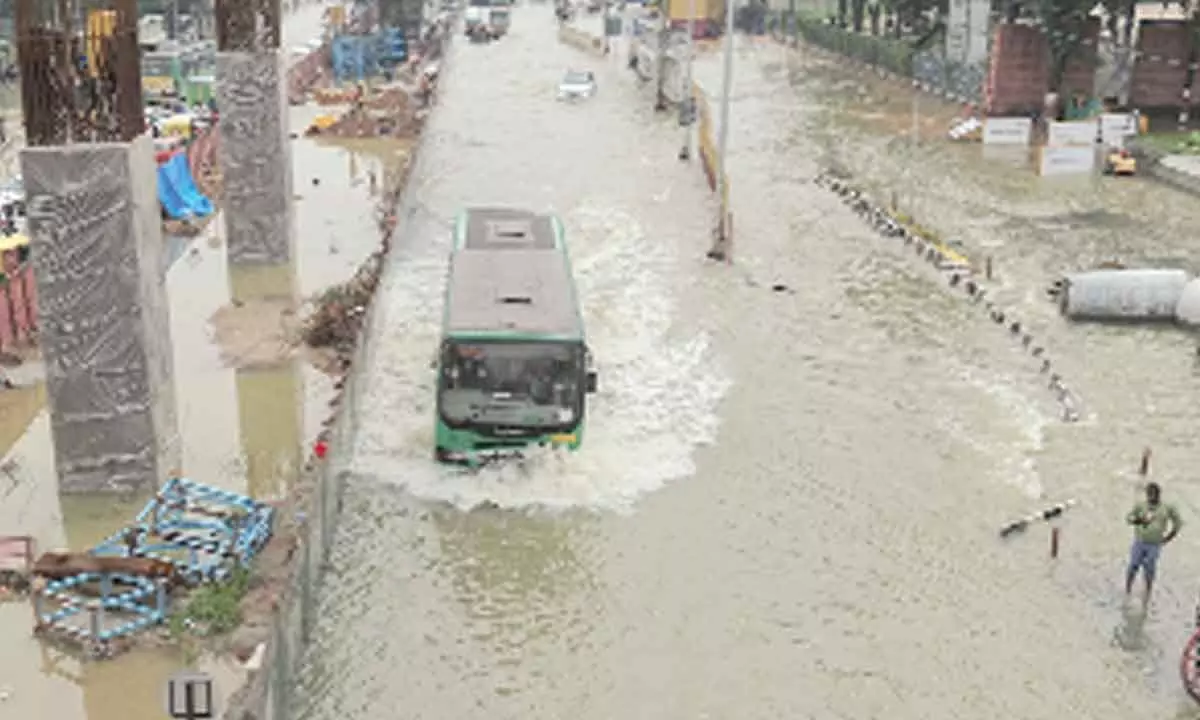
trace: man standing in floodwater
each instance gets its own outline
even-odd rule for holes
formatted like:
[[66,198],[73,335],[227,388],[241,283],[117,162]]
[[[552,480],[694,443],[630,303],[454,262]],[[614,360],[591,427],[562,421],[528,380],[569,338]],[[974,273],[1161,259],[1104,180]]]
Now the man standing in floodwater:
[[1134,537],[1126,579],[1126,595],[1130,594],[1139,569],[1143,572],[1146,588],[1145,600],[1149,600],[1156,574],[1157,564],[1162,547],[1175,538],[1182,526],[1180,515],[1175,506],[1161,503],[1161,487],[1156,483],[1151,482],[1145,488],[1146,500],[1136,504],[1127,516],[1127,522],[1134,527]]

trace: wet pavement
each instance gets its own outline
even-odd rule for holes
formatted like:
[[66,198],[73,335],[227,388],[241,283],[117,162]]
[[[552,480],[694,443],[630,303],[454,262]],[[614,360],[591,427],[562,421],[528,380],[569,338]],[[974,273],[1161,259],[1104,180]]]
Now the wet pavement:
[[[625,68],[621,52],[600,60],[556,44],[550,6],[517,7],[510,36],[493,45],[455,44],[382,290],[343,519],[307,665],[307,695],[297,712],[305,720],[353,720],[399,714],[413,718],[878,718],[1195,718],[1174,673],[1191,626],[1200,539],[1189,529],[1165,553],[1158,592],[1146,618],[1121,608],[1120,578],[1129,537],[1121,518],[1137,492],[1134,473],[1143,445],[1155,447],[1155,476],[1188,519],[1199,507],[1187,460],[1195,454],[1194,339],[1170,328],[1065,325],[1042,291],[1062,271],[1118,257],[1128,263],[1196,263],[1188,239],[1200,204],[1157,184],[1104,179],[1040,182],[1021,157],[998,161],[973,148],[930,142],[915,154],[903,152],[909,96],[894,86],[875,104],[840,63],[762,43],[743,43],[738,55],[730,159],[737,233],[734,266],[706,265],[712,203],[697,167],[675,161],[681,133]],[[452,218],[464,206],[497,202],[558,212],[566,225],[601,383],[582,452],[471,475],[432,464],[433,357]],[[1010,338],[944,287],[945,280],[883,242],[811,178],[834,162],[885,192],[894,187],[922,222],[995,259],[999,298],[1018,313],[1083,403],[1083,421],[1064,425],[1036,367]],[[1051,563],[1045,526],[1003,544],[996,537],[1001,525],[1070,496],[1082,501],[1062,523],[1062,556]],[[595,70],[601,92],[588,104],[556,104],[555,84],[568,66]],[[710,56],[696,70],[706,85],[720,78],[719,59]]]
[[[297,138],[292,142],[297,223],[297,262],[272,273],[242,273],[229,277],[220,218],[192,242],[167,273],[184,474],[194,479],[262,497],[278,497],[328,413],[332,381],[300,359],[292,358],[265,365],[239,363],[238,358],[224,357],[214,341],[213,315],[230,303],[232,288],[251,298],[267,283],[289,282],[303,298],[347,278],[378,244],[375,196],[368,179],[371,172],[381,178],[402,159],[406,149],[397,143],[361,142],[346,147]],[[29,635],[32,625],[28,603],[0,603],[0,635],[10,640],[0,644],[0,690],[11,694],[0,703],[0,717],[36,717],[48,713],[64,720],[145,720],[162,717],[162,688],[168,675],[188,660],[175,650],[141,650],[108,662],[82,664],[58,651],[46,649]],[[83,548],[112,533],[132,517],[145,500],[56,494],[48,414],[42,408],[41,387],[23,391],[21,408],[27,429],[16,428],[19,418],[6,415],[0,428],[15,437],[3,460],[15,466],[11,476],[0,472],[0,533],[35,535],[41,549],[60,547]],[[319,33],[321,8],[306,7],[287,26],[297,44]],[[222,693],[235,689],[238,671],[207,658],[203,667],[215,672]],[[291,127],[302,130],[315,114],[331,110],[306,107],[292,109]]]

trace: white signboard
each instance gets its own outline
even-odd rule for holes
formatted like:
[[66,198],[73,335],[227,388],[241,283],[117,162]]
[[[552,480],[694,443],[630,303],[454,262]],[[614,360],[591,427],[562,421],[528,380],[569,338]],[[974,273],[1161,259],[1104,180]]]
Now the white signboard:
[[1100,115],[1100,132],[1102,142],[1108,146],[1119,147],[1123,146],[1124,138],[1137,135],[1137,125],[1135,116],[1128,113],[1112,113]]
[[1061,146],[1092,147],[1096,145],[1098,133],[1098,126],[1095,120],[1088,121],[1056,122],[1050,122],[1047,144],[1049,146]]
[[1096,164],[1096,149],[1092,147],[1070,146],[1046,146],[1041,149],[1039,160],[1039,175],[1044,177],[1069,175],[1088,174],[1093,172]]
[[990,117],[985,120],[982,142],[986,145],[1029,145],[1032,129],[1032,120],[1027,117]]

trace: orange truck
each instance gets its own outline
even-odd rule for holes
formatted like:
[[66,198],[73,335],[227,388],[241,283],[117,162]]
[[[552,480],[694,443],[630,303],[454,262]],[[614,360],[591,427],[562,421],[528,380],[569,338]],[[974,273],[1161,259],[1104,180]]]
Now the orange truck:
[[686,28],[690,18],[695,20],[695,37],[699,38],[719,36],[724,25],[726,4],[725,0],[664,0],[668,22],[672,28]]

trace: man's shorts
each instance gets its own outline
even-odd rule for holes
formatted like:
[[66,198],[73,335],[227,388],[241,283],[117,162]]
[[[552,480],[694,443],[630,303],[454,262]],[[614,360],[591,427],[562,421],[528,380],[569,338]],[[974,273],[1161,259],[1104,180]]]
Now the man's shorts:
[[1132,546],[1130,559],[1129,570],[1131,574],[1141,568],[1149,580],[1155,577],[1157,564],[1162,544],[1135,540]]

